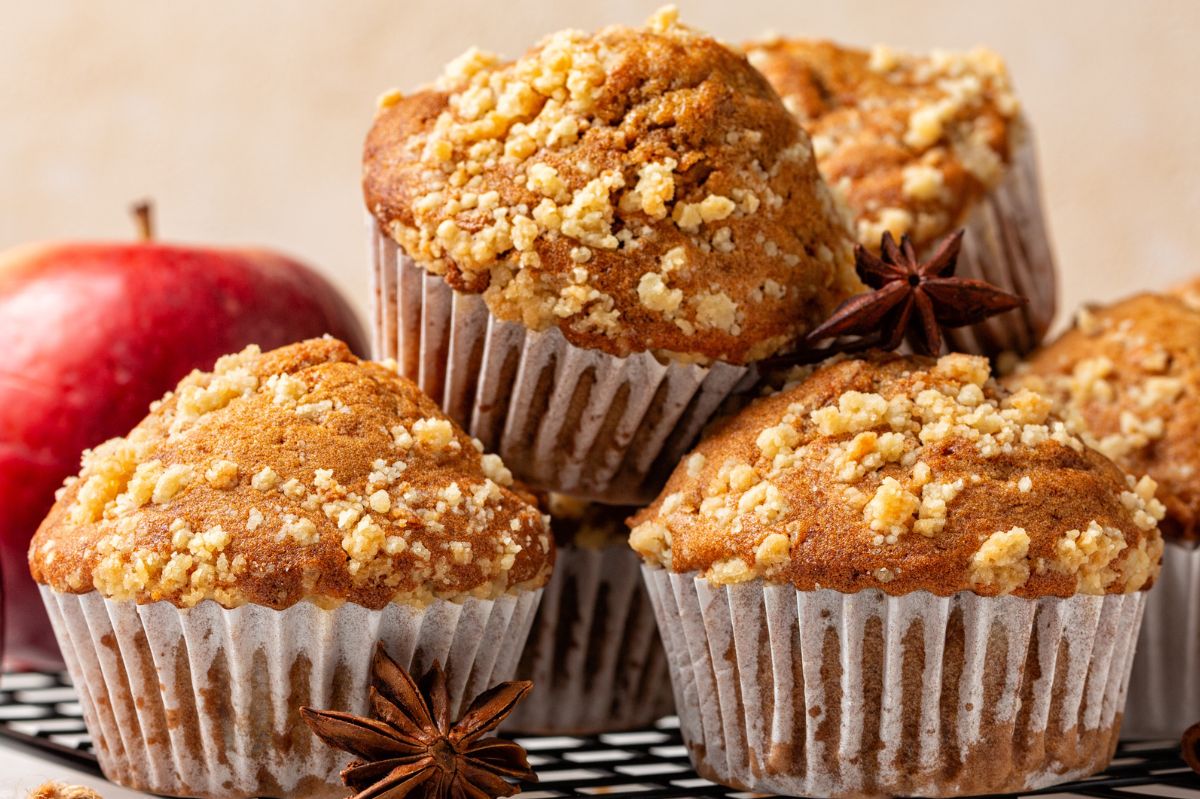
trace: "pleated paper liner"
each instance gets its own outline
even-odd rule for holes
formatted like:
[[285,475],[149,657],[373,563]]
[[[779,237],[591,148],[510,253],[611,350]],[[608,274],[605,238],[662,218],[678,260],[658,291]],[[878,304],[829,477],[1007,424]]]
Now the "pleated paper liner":
[[849,595],[827,590],[804,592],[759,581],[716,587],[694,575],[643,567],[672,669],[683,737],[698,773],[719,783],[745,790],[820,797],[944,796],[1032,790],[1089,775],[1105,768],[1115,749],[1144,595],[1078,596],[1067,599],[985,598],[966,592],[943,598],[921,592],[893,598],[874,590]]
[[1162,572],[1149,596],[1130,683],[1129,697],[1122,737],[1129,739],[1179,739],[1186,729],[1200,720],[1200,634],[1200,546],[1188,546],[1168,541],[1164,553]]
[[208,600],[185,610],[164,601],[145,605],[105,599],[96,592],[79,595],[57,593],[43,586],[42,593],[80,701],[102,770],[113,782],[158,794],[219,799],[258,797],[344,797],[346,792],[337,775],[350,758],[315,739],[297,713],[301,706],[365,713],[371,656],[379,640],[401,664],[421,673],[436,659],[447,667],[454,717],[464,699],[512,676],[541,592],[529,591],[491,601],[470,599],[460,604],[438,599],[423,608],[395,603],[377,612],[349,603],[327,611],[305,601],[282,611],[249,604],[229,611]]
[[517,671],[518,678],[532,680],[536,686],[505,724],[504,730],[543,734],[593,734],[646,727],[674,710],[667,663],[657,631],[654,613],[640,575],[640,559],[625,543],[599,548],[559,547],[553,575],[546,588]]
[[393,240],[371,221],[375,357],[396,359],[401,373],[414,381],[490,452],[497,452],[520,478],[536,487],[612,504],[636,504],[650,500],[720,404],[730,394],[755,382],[752,368],[717,362],[710,366],[661,362],[646,352],[621,358],[571,345],[555,327],[539,333],[492,316],[480,295],[456,292],[438,276],[426,273],[401,251]]
[[1027,306],[989,319],[973,326],[945,331],[951,350],[993,356],[1008,352],[1024,355],[1035,349],[1047,332],[1055,315],[1057,303],[1057,278],[1046,218],[1043,210],[1033,136],[1027,124],[1022,124],[1012,132],[1018,139],[1004,177],[970,212],[964,224],[966,231],[956,270],[958,276],[980,279],[1030,299]]

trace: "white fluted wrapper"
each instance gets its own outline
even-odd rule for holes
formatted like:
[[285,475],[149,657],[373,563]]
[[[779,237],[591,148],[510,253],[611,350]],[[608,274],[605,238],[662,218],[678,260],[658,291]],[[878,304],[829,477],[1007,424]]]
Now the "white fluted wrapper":
[[453,715],[457,716],[462,700],[512,676],[541,592],[529,591],[495,600],[435,601],[423,608],[395,603],[377,612],[349,603],[327,611],[304,601],[281,612],[252,604],[228,610],[209,600],[184,610],[164,601],[150,604],[108,600],[96,592],[79,595],[59,593],[42,586],[42,592],[103,771],[113,782],[157,794],[222,799],[253,797],[342,797],[346,792],[337,776],[350,757],[316,740],[298,714],[301,705],[364,714],[367,705],[371,655],[380,640],[401,665],[420,673],[437,660],[447,667]]
[[825,797],[945,796],[1030,790],[1092,774],[1106,766],[1115,748],[1144,594],[1032,599],[980,597],[967,591],[944,598],[922,592],[893,597],[873,590],[848,595],[829,590],[803,591],[758,580],[716,588],[693,573],[677,574],[646,565],[644,572],[671,666],[683,737],[699,774],[742,790]]
[[498,453],[518,476],[535,487],[613,504],[636,504],[650,500],[726,396],[754,383],[753,368],[718,362],[709,366],[661,362],[648,352],[621,358],[570,344],[556,327],[540,332],[493,317],[481,295],[456,292],[442,279],[421,269],[371,220],[373,348],[376,359],[395,359],[402,374],[417,383],[452,418],[483,443],[487,451]]
[[1122,737],[1130,739],[1178,739],[1188,727],[1200,720],[1200,684],[1195,677],[1200,674],[1200,546],[1188,546],[1168,541],[1164,553],[1162,571],[1149,596],[1134,664]]
[[1057,277],[1046,218],[1043,210],[1034,142],[1027,124],[1013,132],[1020,137],[1003,178],[969,213],[964,225],[966,231],[956,270],[957,276],[984,280],[1010,292],[1027,297],[1030,302],[1023,308],[991,318],[971,327],[946,330],[950,350],[994,356],[1007,351],[1023,356],[1035,349],[1049,329],[1057,308]]
[[640,574],[640,559],[624,542],[601,548],[559,546],[553,575],[546,588],[517,671],[517,678],[534,681],[535,688],[506,721],[505,730],[547,734],[591,734],[644,727],[674,710],[666,658],[657,632],[654,612]]

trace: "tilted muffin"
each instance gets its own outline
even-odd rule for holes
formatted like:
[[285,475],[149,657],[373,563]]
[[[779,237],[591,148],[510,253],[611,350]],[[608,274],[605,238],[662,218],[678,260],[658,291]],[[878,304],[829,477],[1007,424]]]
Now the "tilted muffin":
[[666,659],[656,627],[653,610],[640,575],[639,558],[630,550],[625,519],[636,509],[586,502],[553,493],[547,500],[557,552],[554,572],[544,594],[516,672],[519,679],[533,680],[536,688],[506,721],[505,729],[546,734],[590,734],[643,728],[672,713],[674,708]]
[[340,795],[338,755],[316,743],[297,715],[301,704],[361,712],[366,704],[369,654],[381,639],[401,662],[423,670],[435,659],[447,664],[453,704],[511,674],[554,557],[547,521],[496,456],[486,454],[411,383],[384,365],[360,361],[340,342],[323,338],[264,353],[253,347],[220,360],[212,373],[191,373],[131,433],[85,454],[79,478],[70,480],[30,546],[30,569],[42,590],[107,777],[155,793],[208,797]]
[[[363,186],[375,236],[377,345],[467,427],[541,488],[614,501],[643,493],[646,471],[665,445],[686,446],[715,402],[731,390],[751,362],[785,351],[861,285],[853,271],[852,238],[816,168],[809,140],[764,78],[737,54],[714,39],[679,24],[670,10],[658,13],[646,28],[608,27],[592,35],[572,30],[553,34],[513,63],[473,49],[451,65],[435,87],[384,97],[365,145]],[[610,415],[613,394],[624,398]]]
[[936,51],[928,55],[909,55],[880,45],[869,52],[824,41],[781,38],[747,46],[749,58],[767,77],[810,135],[821,173],[854,215],[857,237],[864,246],[877,251],[883,232],[910,236],[919,252],[928,253],[936,241],[961,227],[968,229],[957,273],[981,279],[1031,299],[1029,306],[970,328],[948,332],[953,348],[994,355],[1006,350],[1026,354],[1039,343],[1051,324],[1056,308],[1056,277],[1046,223],[1042,210],[1033,142],[1001,57],[983,48],[966,53]]
[[685,737],[698,771],[723,784],[790,795],[823,796],[953,795],[1027,790],[1096,772],[1109,761],[1120,725],[1123,690],[1144,596],[1157,575],[1162,548],[1153,480],[1132,481],[1052,414],[1050,399],[1028,390],[1010,394],[991,380],[986,359],[956,353],[934,360],[887,355],[831,362],[798,383],[757,401],[713,431],[678,467],[658,500],[634,518],[631,544],[647,561],[644,571],[668,650]]
[[1132,474],[1149,473],[1158,483],[1157,498],[1167,507],[1162,529],[1167,542],[1161,588],[1149,599],[1133,674],[1125,730],[1130,737],[1175,738],[1200,715],[1200,687],[1175,675],[1200,671],[1200,640],[1194,633],[1200,620],[1200,490],[1200,450],[1196,447],[1200,424],[1200,308],[1189,303],[1187,286],[1172,295],[1140,294],[1107,306],[1082,310],[1073,328],[1035,354],[1011,382],[1033,386],[1054,396],[1092,444]]

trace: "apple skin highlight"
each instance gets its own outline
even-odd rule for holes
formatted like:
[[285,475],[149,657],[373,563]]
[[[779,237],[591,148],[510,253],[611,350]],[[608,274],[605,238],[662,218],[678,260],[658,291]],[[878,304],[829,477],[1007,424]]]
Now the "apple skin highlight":
[[327,280],[302,263],[266,250],[178,246],[147,242],[35,244],[0,253],[0,501],[0,564],[2,568],[7,664],[13,666],[49,668],[60,663],[57,645],[26,565],[29,541],[65,478],[77,472],[82,451],[128,431],[147,414],[148,407],[193,369],[210,369],[217,358],[253,343],[269,349],[327,333],[345,341],[357,355],[367,356],[367,341],[354,310]]

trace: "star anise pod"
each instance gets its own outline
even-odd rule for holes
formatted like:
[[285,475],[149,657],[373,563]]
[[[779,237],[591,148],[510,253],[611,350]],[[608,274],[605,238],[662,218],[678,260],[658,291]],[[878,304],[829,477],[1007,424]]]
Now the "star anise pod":
[[943,346],[942,329],[972,325],[994,315],[1019,307],[1027,302],[1026,298],[1006,292],[984,281],[954,276],[964,232],[960,230],[942,240],[928,260],[920,262],[909,237],[905,235],[898,246],[889,231],[883,234],[880,257],[860,245],[855,248],[856,270],[860,279],[873,290],[845,300],[826,321],[809,333],[806,340],[810,344],[831,338],[858,336],[858,340],[836,344],[827,349],[806,351],[823,357],[840,352],[853,352],[876,348],[893,351],[907,337],[916,352],[933,355],[941,354]]
[[352,799],[488,799],[513,795],[521,789],[508,780],[537,781],[524,751],[517,743],[483,735],[497,727],[533,686],[527,681],[503,682],[479,695],[455,724],[449,718],[450,703],[445,674],[438,663],[417,682],[379,646],[373,659],[370,701],[373,719],[345,713],[301,708],[300,713],[312,731],[326,743],[360,757],[341,772],[342,781],[355,792]]
[[1200,773],[1200,721],[1187,729],[1182,736],[1181,749],[1183,759],[1188,766],[1199,775]]

